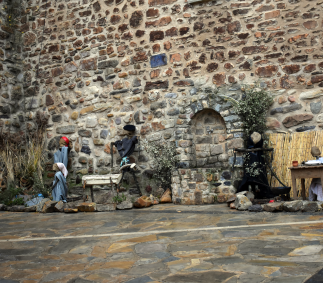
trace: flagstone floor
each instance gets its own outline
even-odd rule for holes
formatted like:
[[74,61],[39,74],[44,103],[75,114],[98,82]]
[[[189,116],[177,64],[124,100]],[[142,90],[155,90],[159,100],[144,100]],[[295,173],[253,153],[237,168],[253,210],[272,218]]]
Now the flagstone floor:
[[125,211],[67,214],[58,213],[48,214],[0,212],[0,283],[68,282],[72,283],[103,282],[115,283],[178,282],[192,283],[201,282],[250,283],[266,282],[287,283],[323,283],[323,212],[311,213],[253,213],[230,210],[224,205],[200,206],[182,206],[169,204],[155,206],[150,208]]

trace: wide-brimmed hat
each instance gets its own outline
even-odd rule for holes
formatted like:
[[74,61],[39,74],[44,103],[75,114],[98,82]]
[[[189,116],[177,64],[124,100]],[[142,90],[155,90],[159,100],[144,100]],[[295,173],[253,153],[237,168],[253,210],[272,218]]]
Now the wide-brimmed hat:
[[133,125],[125,125],[123,128],[124,130],[134,132],[136,129],[137,128]]

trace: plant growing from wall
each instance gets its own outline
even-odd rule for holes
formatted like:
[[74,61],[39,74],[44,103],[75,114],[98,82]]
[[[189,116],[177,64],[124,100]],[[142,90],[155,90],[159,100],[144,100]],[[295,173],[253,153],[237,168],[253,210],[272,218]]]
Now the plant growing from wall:
[[257,132],[263,135],[267,128],[266,123],[266,119],[267,113],[270,107],[273,103],[273,98],[268,92],[256,85],[252,87],[246,86],[245,91],[242,98],[235,107],[236,113],[241,117],[243,124],[244,131],[246,135],[244,136],[249,137],[253,132]]
[[157,183],[164,189],[171,188],[171,183],[172,173],[175,168],[178,161],[176,150],[176,146],[174,142],[169,143],[161,141],[151,141],[143,140],[142,144],[144,149],[152,159],[153,163],[153,168],[154,174],[153,176]]
[[271,95],[265,90],[259,86],[259,83],[254,84],[256,85],[250,86],[246,85],[241,89],[245,91],[242,96],[242,99],[238,101],[230,97],[223,95],[221,96],[233,103],[234,109],[235,107],[236,114],[240,116],[243,124],[244,134],[245,132],[245,138],[248,138],[253,132],[257,132],[263,135],[267,128],[266,123],[266,119],[267,113],[270,107],[273,103],[273,99]]

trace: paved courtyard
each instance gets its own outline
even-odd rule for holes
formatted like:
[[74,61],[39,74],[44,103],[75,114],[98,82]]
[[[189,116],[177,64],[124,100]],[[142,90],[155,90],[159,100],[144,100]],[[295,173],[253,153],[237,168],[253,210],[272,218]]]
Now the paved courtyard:
[[191,283],[202,282],[253,283],[264,282],[299,283],[303,282],[312,283],[323,282],[323,212],[310,214],[302,213],[252,213],[230,210],[224,205],[202,206],[177,206],[170,204],[138,210],[92,213],[62,214],[12,213],[0,212],[0,283],[22,282],[26,283],[41,282],[73,282],[77,283],[96,282],[122,282],[135,283],[158,282],[180,282]]

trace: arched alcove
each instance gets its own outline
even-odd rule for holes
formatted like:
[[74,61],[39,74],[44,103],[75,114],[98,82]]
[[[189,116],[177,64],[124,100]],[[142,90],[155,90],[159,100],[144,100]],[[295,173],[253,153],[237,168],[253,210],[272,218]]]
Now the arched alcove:
[[227,149],[225,144],[226,138],[226,125],[224,120],[219,113],[212,109],[203,109],[194,115],[191,119],[191,126],[193,137],[192,149],[193,157],[193,166],[197,168],[213,168],[219,165],[219,156],[226,154]]

